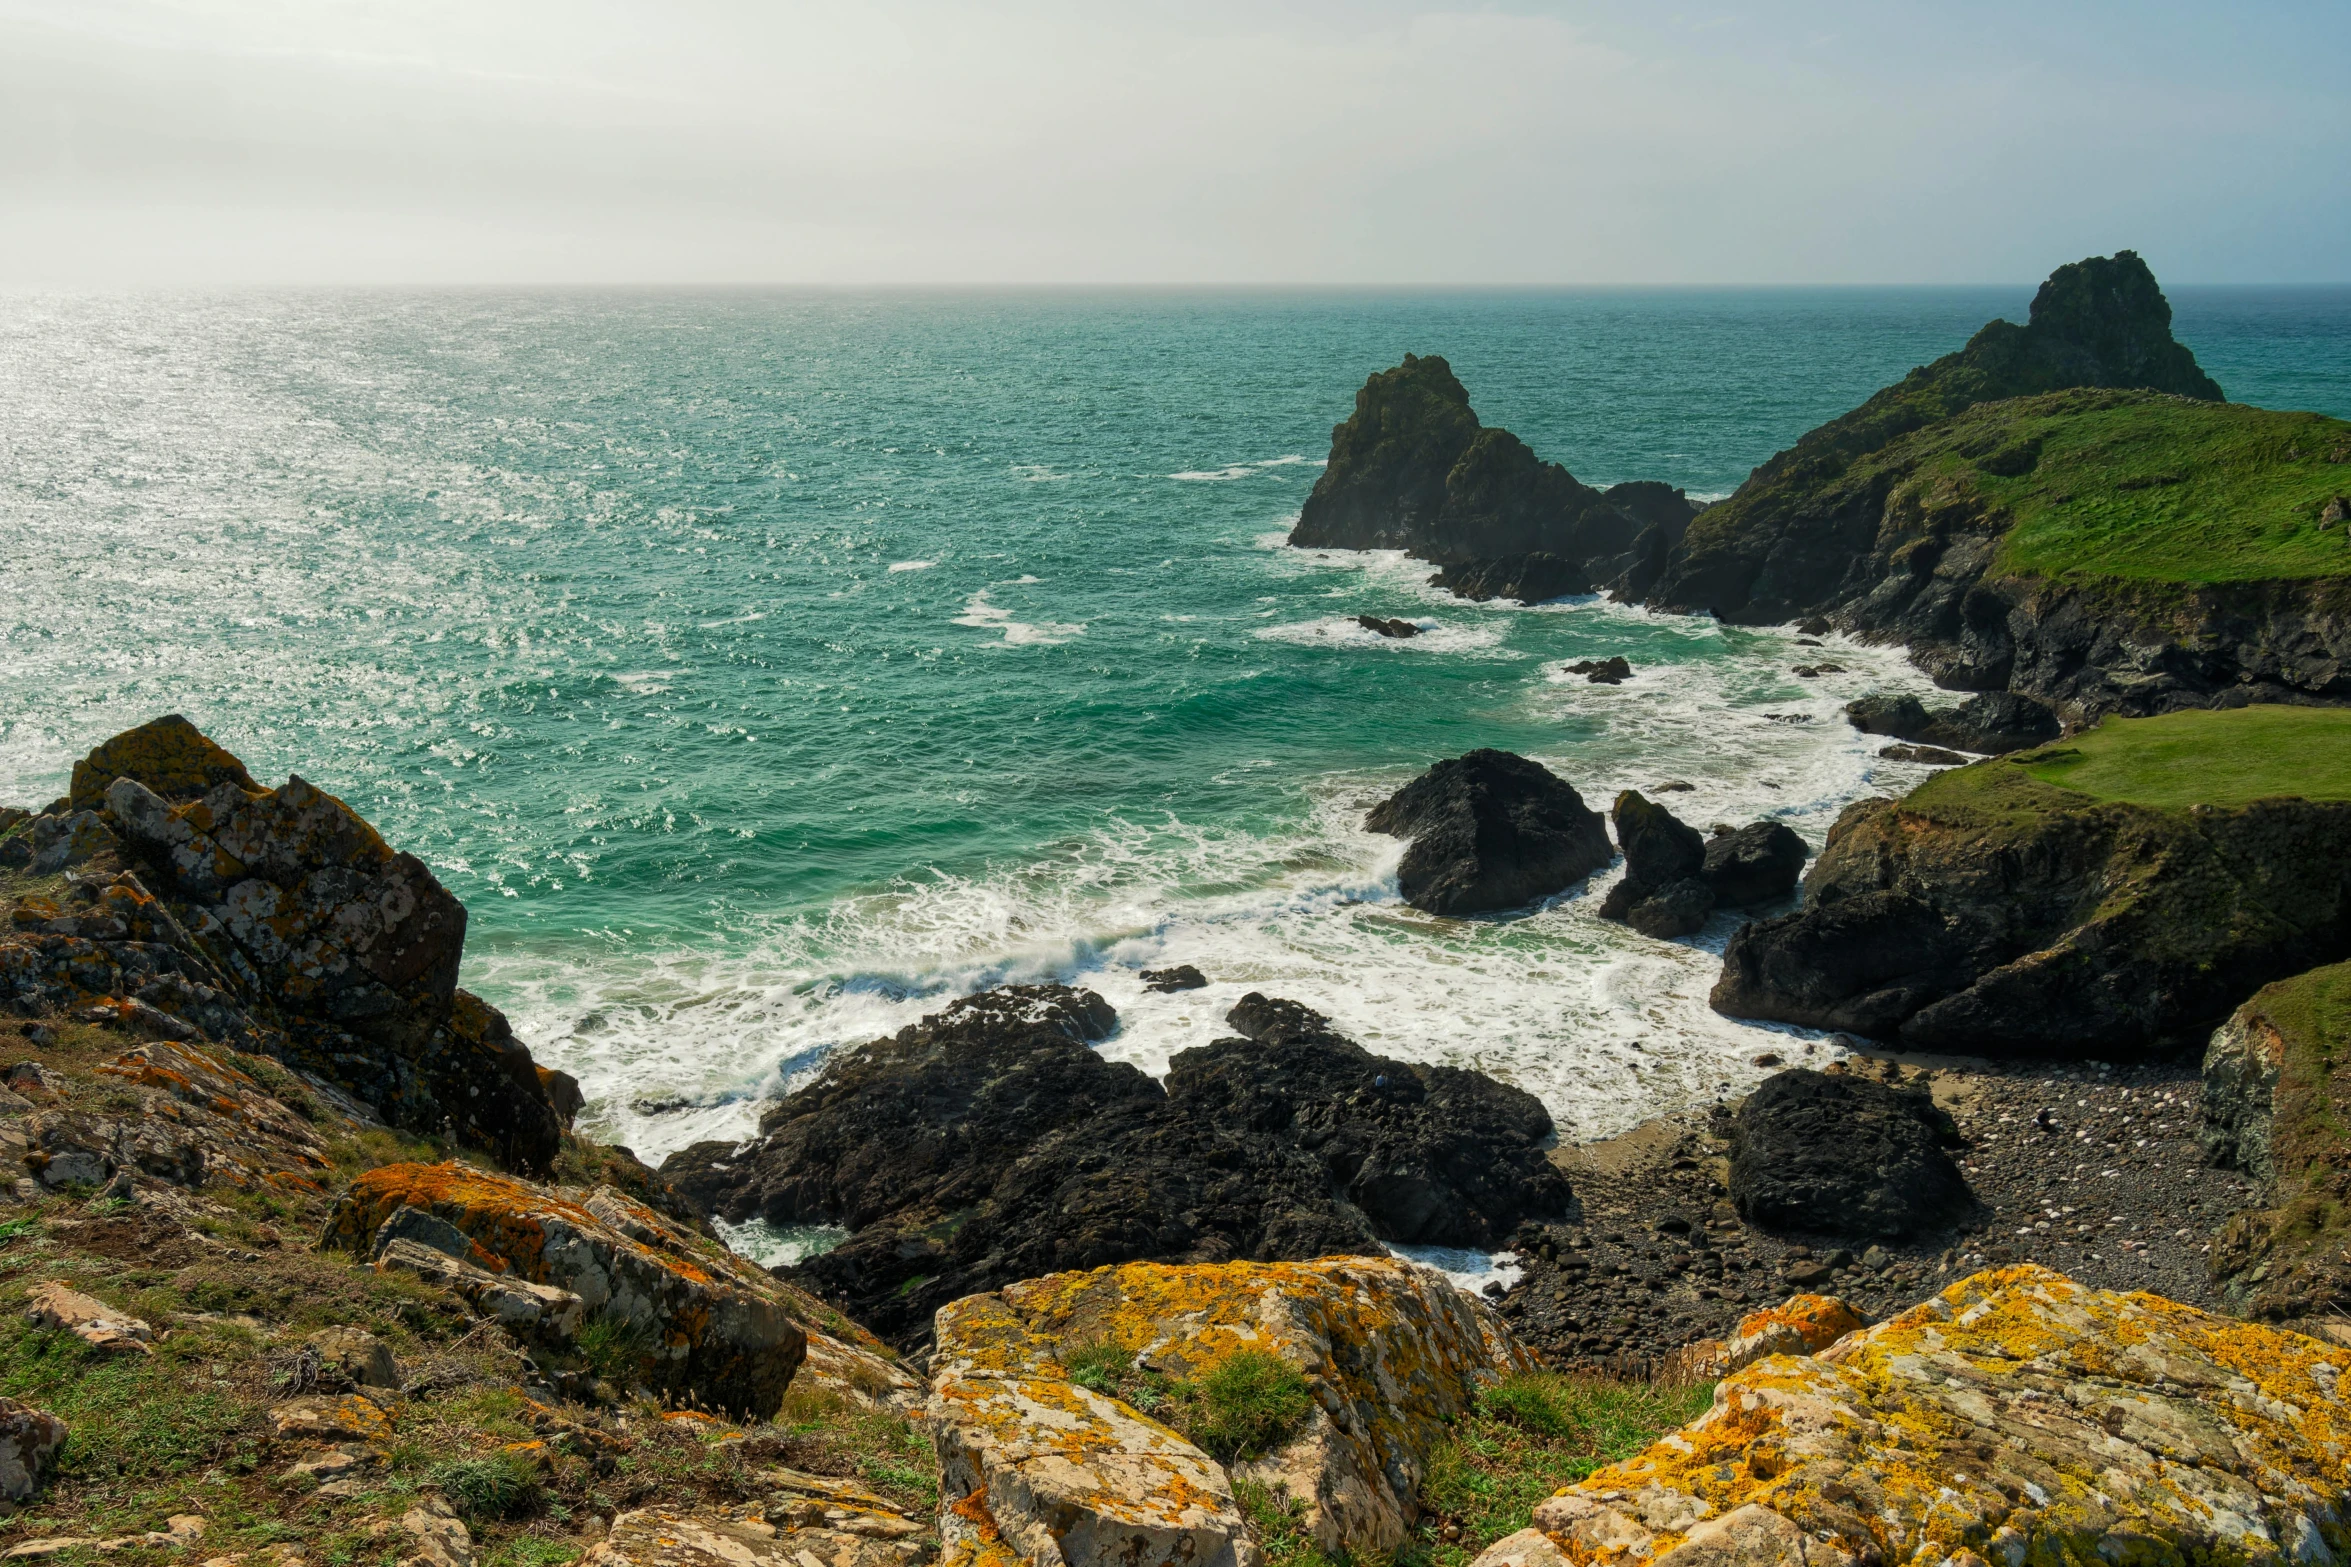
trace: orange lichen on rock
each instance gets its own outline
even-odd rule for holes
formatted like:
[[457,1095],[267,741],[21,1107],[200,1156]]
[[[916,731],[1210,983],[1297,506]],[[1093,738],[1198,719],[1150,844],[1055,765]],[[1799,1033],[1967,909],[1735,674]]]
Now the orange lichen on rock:
[[172,713],[111,738],[73,766],[69,799],[76,810],[96,810],[103,802],[106,791],[116,778],[131,777],[159,796],[174,803],[196,799],[223,782],[257,794],[261,789],[238,758],[207,737],[185,717]]
[[368,1171],[353,1183],[330,1217],[320,1244],[370,1254],[379,1228],[403,1208],[414,1208],[452,1226],[487,1256],[491,1269],[578,1295],[588,1318],[613,1320],[643,1334],[654,1345],[645,1373],[656,1388],[692,1395],[713,1408],[763,1417],[773,1415],[805,1352],[805,1338],[779,1284],[714,1241],[605,1186],[584,1194],[539,1185],[452,1161],[438,1164],[395,1164]]
[[1705,1417],[1538,1506],[1534,1523],[1572,1564],[1787,1562],[1813,1567],[1914,1562],[1996,1567],[2340,1560],[2351,1547],[2351,1410],[2337,1392],[2351,1349],[2215,1316],[2151,1295],[2096,1291],[2029,1264],[1975,1275],[1868,1331],[1846,1336],[1814,1358],[1772,1355],[1722,1382]]
[[1811,1355],[1824,1351],[1847,1334],[1867,1327],[1865,1319],[1839,1298],[1802,1293],[1777,1306],[1767,1307],[1742,1317],[1730,1340],[1703,1340],[1678,1352],[1668,1370],[1670,1380],[1693,1381],[1716,1380],[1772,1354]]
[[[1534,1364],[1493,1311],[1430,1270],[1391,1258],[1336,1257],[1308,1263],[1132,1264],[1030,1280],[949,1306],[940,1312],[932,1413],[967,1433],[949,1471],[985,1476],[991,1451],[1033,1451],[1043,1430],[1065,1431],[1114,1411],[1123,1435],[1160,1453],[1157,1421],[1069,1382],[1062,1357],[1108,1344],[1142,1370],[1181,1380],[1194,1379],[1244,1348],[1265,1352],[1300,1371],[1315,1401],[1304,1428],[1263,1457],[1235,1465],[1235,1474],[1287,1492],[1305,1507],[1304,1521],[1328,1550],[1379,1550],[1400,1543],[1415,1515],[1415,1495],[1448,1425],[1471,1408],[1479,1388]],[[1221,1507],[1226,1476],[1211,1463],[1215,1486],[1202,1489],[1188,1466],[1169,1468],[1152,1479],[1156,1501]],[[1007,1523],[1005,1536],[1021,1547],[1020,1531]]]

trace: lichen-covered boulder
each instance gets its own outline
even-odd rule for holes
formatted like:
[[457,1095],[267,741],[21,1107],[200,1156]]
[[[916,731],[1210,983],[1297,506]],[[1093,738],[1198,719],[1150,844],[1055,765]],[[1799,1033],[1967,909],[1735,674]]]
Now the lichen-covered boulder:
[[0,1499],[19,1504],[32,1496],[51,1467],[69,1431],[65,1422],[50,1412],[11,1398],[0,1397]]
[[1055,1356],[1052,1342],[1029,1332],[1020,1315],[999,1294],[968,1297],[940,1309],[928,1419],[941,1463],[941,1539],[949,1560],[997,1558],[1050,1567],[1252,1567],[1258,1558],[1224,1471],[1193,1443],[1116,1399],[1074,1383]]
[[[1934,1562],[1965,1567],[2042,1567],[2065,1563],[2328,1563],[2351,1551],[2351,1406],[2338,1391],[2351,1349],[2212,1315],[2150,1295],[2095,1291],[2028,1264],[1979,1274],[1813,1358],[1768,1357],[1720,1383],[1710,1412],[1636,1457],[1603,1469],[1536,1507],[1534,1525],[1574,1567],[1753,1563],[1808,1567]],[[1487,1567],[1539,1560],[1523,1548],[1507,1558],[1488,1552]]]
[[1802,1293],[1777,1306],[1765,1308],[1742,1317],[1729,1340],[1703,1340],[1677,1353],[1673,1367],[1679,1380],[1702,1381],[1719,1379],[1773,1354],[1808,1356],[1827,1349],[1847,1334],[1866,1327],[1865,1319],[1839,1298]]
[[616,1516],[607,1536],[581,1558],[582,1567],[914,1567],[928,1555],[921,1540],[824,1525],[771,1522],[776,1509],[755,1504],[730,1508],[647,1508]]
[[132,777],[169,802],[195,801],[224,782],[251,793],[263,792],[239,759],[205,735],[183,715],[170,714],[113,737],[76,762],[72,770],[69,797],[73,809],[88,811],[101,809],[108,789],[118,778]]
[[1307,1263],[1133,1264],[1028,1281],[948,1308],[940,1314],[938,1364],[951,1368],[933,1385],[935,1417],[963,1407],[947,1387],[990,1384],[989,1420],[947,1420],[965,1436],[941,1438],[941,1451],[976,1454],[950,1470],[984,1481],[990,1454],[1029,1437],[1030,1427],[1061,1401],[1094,1396],[1070,1384],[1059,1357],[1084,1347],[1111,1346],[1138,1370],[1181,1381],[1196,1379],[1241,1349],[1262,1350],[1301,1372],[1315,1402],[1302,1428],[1261,1457],[1237,1462],[1232,1473],[1286,1493],[1303,1508],[1302,1522],[1327,1550],[1383,1550],[1399,1544],[1417,1515],[1417,1497],[1433,1452],[1483,1388],[1534,1363],[1495,1313],[1432,1271],[1394,1258],[1344,1257]]
[[454,1162],[383,1166],[359,1176],[331,1214],[321,1244],[371,1254],[378,1230],[404,1209],[416,1209],[461,1231],[482,1254],[473,1264],[578,1296],[588,1320],[608,1320],[641,1334],[647,1346],[645,1378],[657,1390],[688,1395],[714,1408],[765,1418],[775,1412],[805,1353],[805,1337],[780,1284],[709,1237],[688,1230],[606,1186],[587,1194],[543,1187]]

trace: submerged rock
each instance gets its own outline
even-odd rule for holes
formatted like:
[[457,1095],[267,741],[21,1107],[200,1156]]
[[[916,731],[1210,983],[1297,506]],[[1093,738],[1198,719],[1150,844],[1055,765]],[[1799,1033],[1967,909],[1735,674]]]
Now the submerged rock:
[[1178,965],[1167,968],[1141,971],[1140,976],[1147,990],[1160,993],[1173,993],[1204,988],[1211,982],[1193,965]]
[[[1438,1448],[1485,1387],[1535,1364],[1492,1310],[1428,1270],[1387,1257],[1193,1267],[1132,1266],[1031,1280],[942,1310],[930,1409],[942,1461],[942,1531],[950,1551],[991,1527],[1021,1558],[1090,1567],[1120,1563],[1247,1563],[1255,1553],[1232,1498],[1232,1478],[1261,1484],[1300,1505],[1299,1523],[1328,1553],[1386,1551],[1401,1543],[1418,1515],[1418,1494]],[[1229,1469],[1163,1423],[1185,1418],[1162,1403],[1150,1421],[1133,1405],[1212,1374],[1242,1350],[1273,1358],[1312,1390],[1262,1452],[1231,1453]]]
[[1719,1383],[1711,1410],[1691,1425],[1537,1505],[1531,1531],[1496,1545],[1479,1562],[1536,1561],[1538,1545],[1574,1567],[1724,1564],[2106,1561],[2328,1561],[2351,1551],[2351,1447],[2338,1390],[2351,1349],[2207,1314],[2151,1295],[2093,1291],[2044,1268],[2021,1266],[1979,1274],[1811,1357],[1770,1356]]
[[1406,902],[1433,913],[1456,915],[1520,907],[1556,893],[1615,858],[1600,816],[1586,807],[1574,789],[1539,764],[1507,752],[1483,749],[1440,763],[1374,809],[1366,818],[1366,829],[1412,839],[1399,868],[1399,887]]
[[1633,677],[1633,668],[1622,655],[1615,655],[1603,660],[1584,660],[1564,665],[1564,673],[1586,675],[1587,683],[1613,685],[1620,684]]
[[1605,495],[1539,458],[1509,431],[1481,426],[1460,383],[1442,357],[1407,355],[1401,365],[1369,376],[1348,419],[1334,429],[1330,459],[1305,503],[1289,543],[1305,548],[1396,549],[1446,564],[1544,552],[1574,562],[1622,553],[1649,530],[1677,535],[1693,510],[1679,492],[1655,485],[1619,486]]
[[1591,584],[1578,563],[1544,551],[1450,564],[1428,580],[1459,598],[1480,602],[1506,598],[1526,605],[1591,592]]
[[940,1304],[1029,1276],[1138,1260],[1197,1262],[1380,1252],[1384,1241],[1495,1246],[1526,1216],[1564,1211],[1570,1194],[1544,1153],[1552,1122],[1534,1097],[1473,1072],[1381,1059],[1341,1036],[1310,1008],[1251,994],[1229,1016],[1244,1035],[1178,1053],[1163,1088],[1132,1067],[1106,1061],[1071,1032],[1108,1014],[1091,993],[1061,991],[1027,1003],[973,997],[892,1037],[837,1054],[815,1081],[769,1110],[751,1144],[701,1143],[670,1158],[663,1175],[727,1220],[845,1224],[856,1232],[840,1247],[802,1263],[794,1275],[894,1342],[919,1344]]
[[1797,1068],[1768,1077],[1740,1106],[1733,1124],[1728,1188],[1740,1216],[1764,1229],[1818,1233],[1857,1239],[1897,1239],[1940,1227],[1964,1214],[1975,1201],[1944,1145],[1956,1141],[1955,1127],[1927,1096],[1864,1079]]

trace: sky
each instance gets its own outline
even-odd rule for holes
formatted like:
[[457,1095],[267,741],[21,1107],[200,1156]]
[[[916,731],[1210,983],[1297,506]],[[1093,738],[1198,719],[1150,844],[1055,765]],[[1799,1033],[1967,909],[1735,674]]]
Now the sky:
[[2077,256],[2138,248],[2167,283],[2351,281],[2351,3],[1909,2],[1676,7],[1664,4],[1164,3],[800,4],[782,0],[0,0],[0,287],[245,283],[1394,284],[1403,285],[2026,282]]

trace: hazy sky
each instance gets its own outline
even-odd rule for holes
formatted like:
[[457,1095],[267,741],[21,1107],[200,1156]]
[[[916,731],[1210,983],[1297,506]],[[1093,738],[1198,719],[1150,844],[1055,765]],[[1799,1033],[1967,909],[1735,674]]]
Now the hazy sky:
[[1883,0],[1770,6],[1383,3],[820,5],[725,0],[0,0],[0,284],[283,281],[1336,282],[1464,283],[2005,281],[2037,278],[2059,261],[2131,245],[2169,282],[2351,280],[2351,3],[2095,4]]

